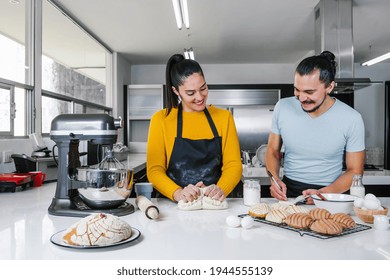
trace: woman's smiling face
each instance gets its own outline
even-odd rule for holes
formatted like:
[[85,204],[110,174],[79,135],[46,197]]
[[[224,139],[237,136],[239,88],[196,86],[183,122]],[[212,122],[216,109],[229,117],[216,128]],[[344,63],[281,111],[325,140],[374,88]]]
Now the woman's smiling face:
[[180,84],[179,89],[173,88],[174,93],[179,96],[182,102],[182,107],[184,111],[189,112],[200,112],[204,110],[206,106],[207,96],[208,98],[208,88],[204,78],[200,73],[194,73],[185,80],[181,86]]

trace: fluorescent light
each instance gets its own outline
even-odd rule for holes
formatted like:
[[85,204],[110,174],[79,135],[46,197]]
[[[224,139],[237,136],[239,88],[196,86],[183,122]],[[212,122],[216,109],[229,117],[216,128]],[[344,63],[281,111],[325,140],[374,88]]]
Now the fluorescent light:
[[390,58],[390,52],[388,53],[387,53],[383,55],[373,59],[366,62],[362,63],[362,66],[370,66],[377,63]]
[[186,59],[188,59],[195,60],[194,56],[194,52],[192,47],[189,49],[184,49],[184,55]]
[[184,23],[187,29],[189,29],[190,25],[189,27],[189,18],[188,9],[187,0],[181,0],[181,4],[182,12],[183,23]]
[[172,0],[176,21],[177,25],[179,30],[181,30],[183,24],[183,22],[188,30],[189,28],[189,20],[188,7],[187,0]]
[[183,18],[182,20],[182,15],[181,11],[180,4],[179,0],[172,0],[172,2],[174,10],[176,21],[179,30],[180,29],[182,28]]

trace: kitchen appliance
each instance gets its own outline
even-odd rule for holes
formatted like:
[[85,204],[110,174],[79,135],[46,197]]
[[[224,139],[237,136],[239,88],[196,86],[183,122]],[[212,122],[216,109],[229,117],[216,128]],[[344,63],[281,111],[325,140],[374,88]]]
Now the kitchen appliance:
[[[61,216],[70,216],[83,217],[96,212],[101,212],[104,208],[104,212],[119,216],[126,215],[134,212],[134,206],[126,201],[132,189],[132,170],[127,170],[110,166],[111,169],[105,169],[101,166],[96,168],[89,168],[82,170],[80,162],[80,154],[78,150],[80,141],[88,141],[98,145],[111,151],[113,145],[117,139],[117,130],[122,127],[122,122],[120,118],[116,119],[106,114],[62,114],[54,118],[51,124],[50,138],[55,142],[58,148],[58,167],[56,192],[51,204],[48,209],[49,214]],[[121,192],[122,197],[119,204],[117,196],[113,197],[115,191]],[[101,180],[108,184],[110,180],[116,185],[103,185]],[[109,152],[107,161],[114,161]]]
[[227,86],[221,85],[209,85],[209,93],[207,103],[212,104],[215,106],[229,110],[232,114],[235,122],[237,133],[239,138],[240,148],[243,152],[244,164],[251,165],[251,159],[255,154],[257,149],[263,144],[267,144],[272,121],[273,108],[280,98],[282,93],[281,87],[269,88],[265,85],[258,85],[253,87],[249,87],[244,85],[231,85]]
[[49,157],[51,152],[46,146],[41,135],[37,133],[33,133],[29,135],[29,138],[31,142],[33,148],[32,157]]
[[390,81],[386,81],[385,84],[385,123],[384,121],[385,126],[384,153],[384,169],[388,170],[389,168],[390,170]]
[[5,174],[0,174],[0,191],[8,191],[15,192],[17,187],[21,187],[23,191],[28,186],[33,186],[33,177],[35,177],[31,174],[27,174],[7,173],[3,173]]
[[336,85],[332,93],[339,94],[350,94],[357,90],[364,88],[378,82],[371,81],[369,78],[358,78],[354,77],[354,64],[353,41],[353,15],[352,0],[320,0],[314,10],[315,22],[315,54],[318,55],[325,50],[330,51],[336,55],[337,68],[335,80]]

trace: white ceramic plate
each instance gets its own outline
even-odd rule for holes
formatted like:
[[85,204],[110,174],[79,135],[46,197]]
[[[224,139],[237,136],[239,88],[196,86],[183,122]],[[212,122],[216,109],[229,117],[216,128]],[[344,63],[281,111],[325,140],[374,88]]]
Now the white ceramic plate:
[[82,246],[72,245],[65,243],[62,239],[63,234],[65,230],[60,231],[52,235],[50,239],[51,242],[56,245],[63,247],[77,249],[97,249],[111,247],[129,243],[134,241],[138,239],[141,235],[140,231],[137,229],[132,227],[132,233],[131,237],[127,239],[114,244],[99,246]]
[[261,166],[265,166],[265,155],[267,148],[267,144],[264,144],[262,145],[257,149],[256,154],[257,159],[260,165]]

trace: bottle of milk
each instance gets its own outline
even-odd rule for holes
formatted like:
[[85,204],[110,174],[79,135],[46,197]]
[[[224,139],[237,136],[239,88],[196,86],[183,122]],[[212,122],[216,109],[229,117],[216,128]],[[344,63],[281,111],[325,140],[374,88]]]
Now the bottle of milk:
[[244,205],[249,206],[251,206],[255,204],[260,203],[261,193],[261,189],[260,182],[257,180],[249,180],[244,180],[243,191]]
[[350,193],[351,195],[363,198],[365,197],[365,188],[362,182],[362,175],[356,174],[354,175],[353,176],[352,183],[350,189]]

